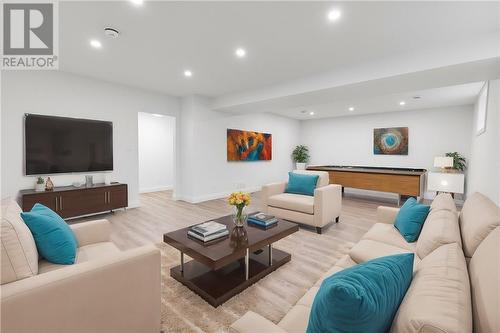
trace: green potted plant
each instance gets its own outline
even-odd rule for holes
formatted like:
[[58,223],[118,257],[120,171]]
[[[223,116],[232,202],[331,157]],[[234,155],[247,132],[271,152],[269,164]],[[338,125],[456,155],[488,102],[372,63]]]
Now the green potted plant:
[[305,170],[307,162],[308,162],[310,158],[309,151],[308,147],[304,145],[299,145],[297,146],[296,146],[292,153],[292,158],[293,160],[296,164],[296,169],[299,170]]
[[453,166],[452,168],[459,171],[464,171],[466,168],[466,159],[462,155],[457,152],[450,152],[446,153],[447,158],[448,157],[452,157],[453,159]]
[[42,177],[38,177],[35,186],[35,191],[38,192],[43,192],[45,189],[45,182],[43,178]]

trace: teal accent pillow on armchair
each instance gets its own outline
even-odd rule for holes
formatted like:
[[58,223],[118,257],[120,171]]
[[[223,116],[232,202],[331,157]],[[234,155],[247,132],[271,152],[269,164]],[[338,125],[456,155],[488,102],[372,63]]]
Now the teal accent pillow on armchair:
[[57,264],[74,264],[76,257],[78,244],[75,235],[71,229],[59,215],[44,205],[38,203],[33,206],[32,211],[21,213],[21,216],[33,235],[38,252],[48,261]]
[[383,257],[359,264],[343,270],[325,279],[322,283],[315,297],[308,322],[307,333],[342,333],[346,332],[355,333],[384,333],[390,329],[392,321],[407,290],[412,280],[414,253],[408,253]]
[[396,229],[400,232],[407,242],[415,242],[418,238],[424,223],[426,219],[429,212],[430,206],[426,205],[418,204],[415,198],[411,197],[406,201],[400,209],[396,217],[395,224]]
[[316,187],[319,176],[317,175],[301,174],[299,173],[289,172],[289,180],[285,190],[285,193],[299,194],[304,195],[314,196],[314,191]]

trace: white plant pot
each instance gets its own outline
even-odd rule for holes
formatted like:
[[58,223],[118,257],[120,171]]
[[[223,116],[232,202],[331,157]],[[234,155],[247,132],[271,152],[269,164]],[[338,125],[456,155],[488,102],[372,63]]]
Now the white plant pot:
[[35,191],[37,192],[41,192],[45,191],[45,184],[35,184]]
[[296,162],[296,169],[299,170],[305,170],[306,168],[306,163],[302,163]]

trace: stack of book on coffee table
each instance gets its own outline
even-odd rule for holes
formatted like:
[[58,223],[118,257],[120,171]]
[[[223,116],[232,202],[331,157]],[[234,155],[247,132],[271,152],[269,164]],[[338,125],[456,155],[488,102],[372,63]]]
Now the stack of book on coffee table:
[[268,228],[273,226],[277,224],[278,221],[276,217],[272,215],[265,214],[261,212],[257,212],[259,213],[255,213],[248,216],[248,224],[257,226],[265,228]]
[[229,232],[226,225],[213,221],[209,221],[190,227],[188,231],[188,236],[192,237],[203,242],[208,242],[212,241],[217,240],[226,236],[230,233]]

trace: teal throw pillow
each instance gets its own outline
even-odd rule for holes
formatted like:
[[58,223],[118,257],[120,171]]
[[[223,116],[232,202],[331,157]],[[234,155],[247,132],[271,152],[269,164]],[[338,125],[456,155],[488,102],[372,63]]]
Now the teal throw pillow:
[[400,209],[396,217],[395,224],[396,228],[405,239],[408,242],[415,242],[418,238],[424,223],[429,212],[430,206],[417,203],[415,198],[411,197],[406,201]]
[[21,216],[33,235],[38,252],[48,261],[57,264],[74,264],[76,257],[78,244],[75,235],[71,229],[59,215],[44,205],[36,203],[30,212],[22,212]]
[[318,180],[319,176],[317,175],[303,174],[299,173],[289,172],[289,180],[285,190],[285,193],[299,194],[304,195],[314,196],[314,191],[316,187]]
[[394,317],[404,296],[412,280],[414,253],[409,253],[382,257],[359,264],[343,270],[325,279],[322,283],[313,303],[306,333],[342,333],[346,332],[355,333],[386,333],[390,328]]

